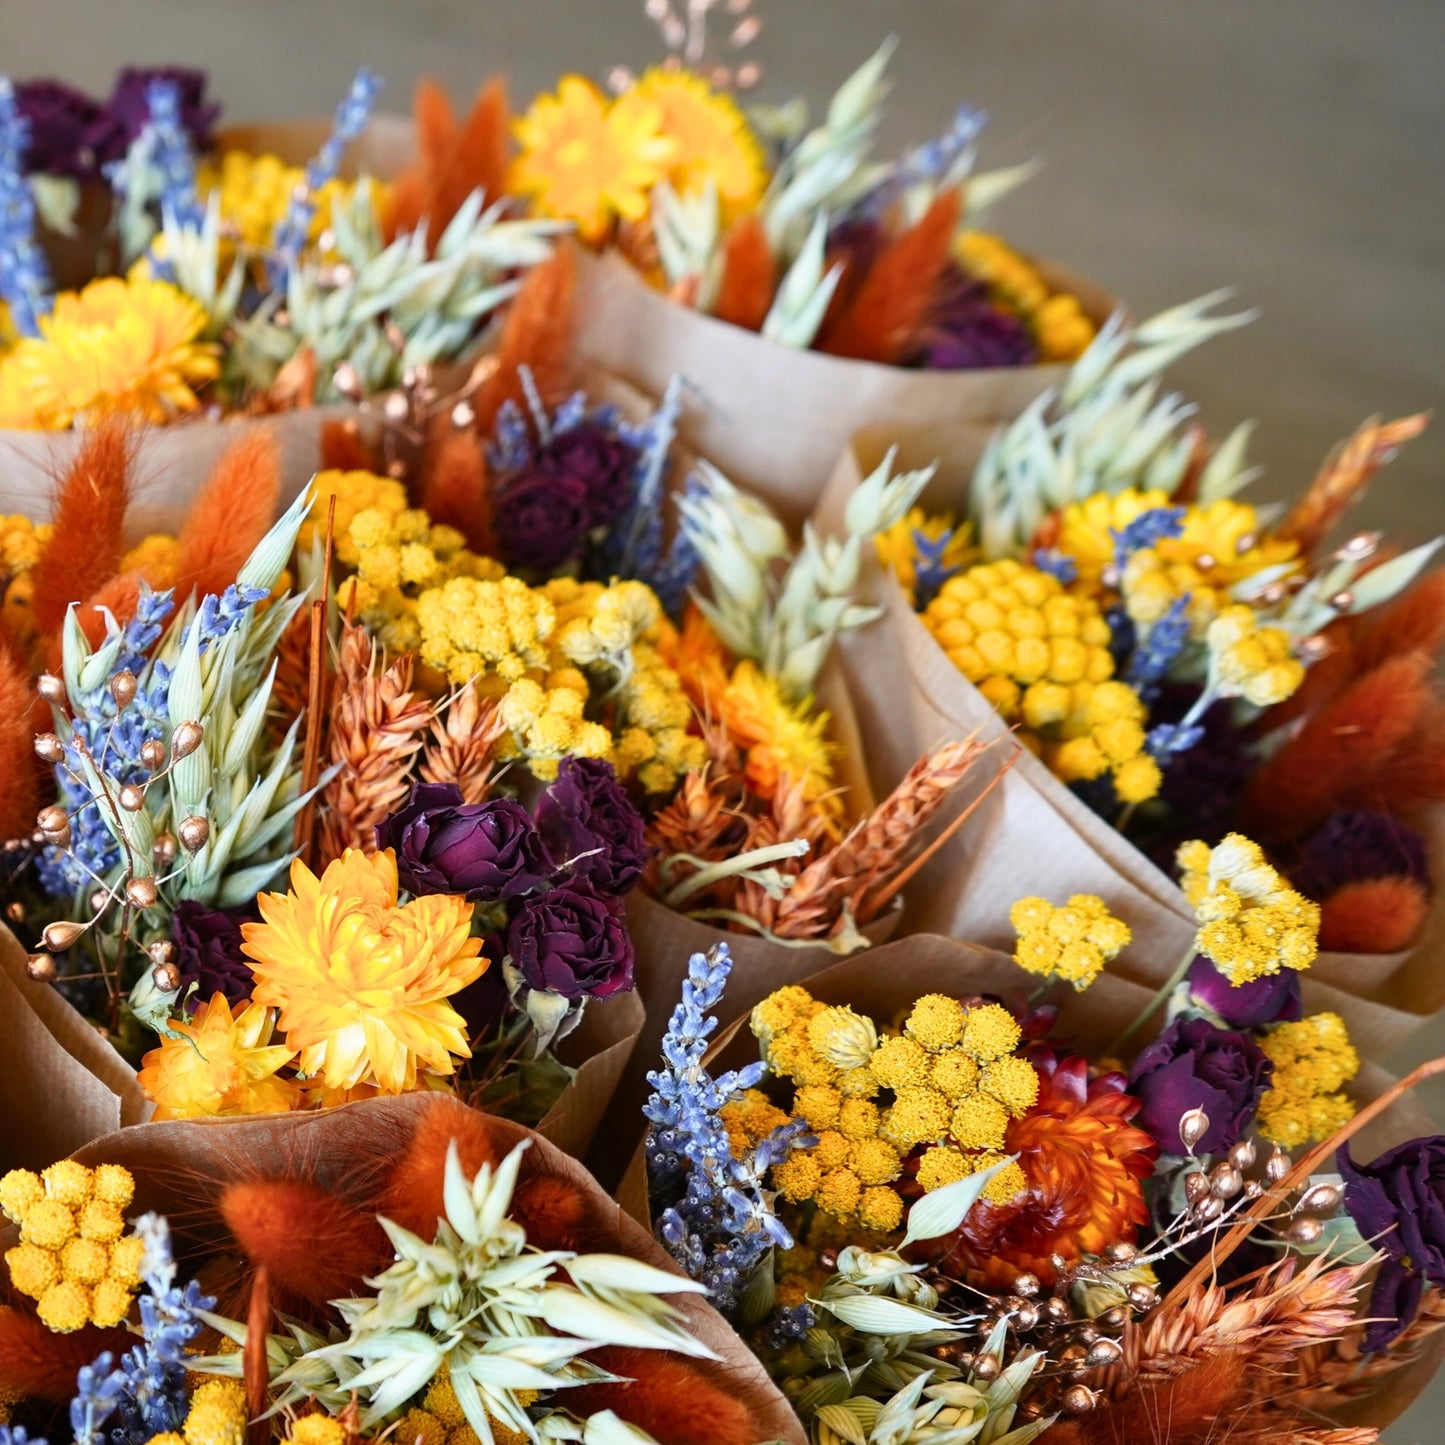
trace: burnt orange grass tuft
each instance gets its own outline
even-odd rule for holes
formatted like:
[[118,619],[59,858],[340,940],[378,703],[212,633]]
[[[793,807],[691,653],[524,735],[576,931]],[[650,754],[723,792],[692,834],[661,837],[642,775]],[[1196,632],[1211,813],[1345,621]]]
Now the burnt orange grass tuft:
[[496,550],[491,525],[490,488],[480,435],[469,429],[458,429],[445,414],[433,422],[422,489],[422,506],[434,523],[451,526],[461,532],[472,550],[489,556]]
[[1357,880],[1344,885],[1321,903],[1320,948],[1333,952],[1390,953],[1408,948],[1418,935],[1430,910],[1426,889],[1417,879],[1405,877]]
[[437,1099],[422,1116],[403,1155],[391,1171],[378,1211],[422,1238],[433,1239],[438,1221],[445,1213],[443,1198],[445,1165],[449,1146],[455,1140],[462,1169],[470,1178],[484,1164],[496,1165],[504,1156],[490,1130],[486,1116],[453,1100]]
[[617,1381],[580,1387],[568,1395],[569,1403],[582,1415],[612,1409],[619,1417],[669,1445],[747,1445],[751,1438],[751,1418],[743,1403],[712,1383],[698,1366],[648,1350],[616,1347],[589,1353],[589,1360],[623,1378]]
[[512,1217],[526,1228],[529,1242],[544,1250],[569,1250],[581,1253],[601,1243],[599,1233],[593,1226],[587,1201],[581,1192],[569,1181],[557,1176],[539,1175],[519,1182],[513,1198]]
[[320,466],[322,470],[359,471],[376,471],[376,463],[371,453],[361,440],[359,428],[354,420],[333,420],[324,424],[321,437]]
[[39,771],[33,748],[34,731],[31,714],[34,698],[28,671],[7,649],[0,649],[0,778],[4,778],[4,786],[0,788],[0,841],[27,837],[33,829],[40,803]]
[[717,319],[753,331],[760,331],[774,301],[778,283],[777,264],[762,220],[753,212],[739,218],[730,229],[725,242],[724,265],[718,296],[713,311]]
[[180,557],[176,590],[179,599],[194,587],[198,595],[220,594],[234,579],[275,518],[280,488],[280,459],[277,444],[269,432],[257,430],[231,445],[223,455],[190,510],[179,537]]
[[108,1349],[118,1356],[135,1340],[126,1329],[102,1330],[90,1326],[69,1334],[55,1334],[45,1327],[32,1313],[0,1305],[0,1399],[35,1398],[66,1403],[74,1396],[77,1371]]

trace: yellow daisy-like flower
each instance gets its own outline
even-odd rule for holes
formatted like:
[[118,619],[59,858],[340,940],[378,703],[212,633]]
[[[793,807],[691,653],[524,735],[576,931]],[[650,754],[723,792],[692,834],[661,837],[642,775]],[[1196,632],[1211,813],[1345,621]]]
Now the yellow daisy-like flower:
[[[296,189],[305,182],[304,168],[288,165],[273,154],[257,155],[242,151],[227,151],[217,161],[205,159],[197,167],[196,188],[203,201],[218,192],[221,219],[226,232],[251,251],[261,251],[270,244],[275,228],[289,208]],[[316,206],[307,240],[315,243],[330,225],[333,208],[338,201],[346,202],[354,188],[354,183],[333,178],[316,193]],[[372,200],[378,214],[385,210],[385,188],[370,179]]]
[[58,294],[52,313],[40,319],[41,336],[25,339],[0,361],[0,397],[13,398],[18,387],[28,401],[29,421],[10,420],[10,424],[57,431],[112,415],[126,415],[158,424],[200,406],[194,389],[219,375],[218,347],[199,341],[207,318],[202,305],[169,283],[149,279],[108,277],[89,283],[82,291]]
[[1055,547],[1075,561],[1078,571],[1076,589],[1093,595],[1101,590],[1102,575],[1114,560],[1116,545],[1111,532],[1121,531],[1143,514],[1169,505],[1169,497],[1160,489],[1143,490],[1130,488],[1117,493],[1097,492],[1064,508],[1059,517],[1059,532]]
[[830,715],[825,711],[815,711],[811,697],[793,705],[784,697],[778,683],[750,660],[744,660],[735,667],[722,701],[723,718],[730,735],[747,753],[745,773],[750,789],[760,798],[772,799],[783,777],[802,784],[805,798],[816,801],[831,791],[837,748],[829,739]]
[[398,878],[394,853],[386,849],[370,857],[350,848],[318,878],[298,858],[291,867],[291,892],[266,894],[258,899],[263,922],[243,925],[243,950],[254,963],[256,1003],[277,1006],[289,1048],[299,1051],[301,1073],[322,1075],[327,1088],[348,1088],[373,1079],[383,1093],[399,1093],[417,1086],[419,1067],[439,1076],[454,1073],[454,1057],[469,1058],[464,1020],[446,1000],[482,975],[487,966],[479,939],[469,936],[473,905],[450,895],[426,896],[398,907]]
[[169,1026],[175,1036],[163,1037],[160,1046],[145,1055],[138,1079],[143,1090],[155,1103],[157,1120],[288,1112],[300,1103],[300,1090],[293,1081],[276,1076],[296,1056],[294,1047],[270,1044],[276,1015],[260,1003],[242,1004],[235,1011],[219,991],[188,1020],[176,1019]]
[[741,108],[730,96],[713,90],[701,76],[685,70],[671,71],[653,67],[636,83],[633,93],[661,108],[663,134],[677,143],[677,152],[666,177],[678,192],[700,191],[709,180],[715,184],[726,215],[737,215],[755,208],[767,184],[765,155]]
[[662,133],[663,107],[633,90],[611,102],[592,82],[576,74],[563,77],[555,94],[541,94],[513,127],[521,150],[511,170],[509,190],[532,198],[533,208],[542,215],[574,220],[584,241],[603,241],[615,218],[637,221],[647,214],[648,193],[678,156],[678,142]]

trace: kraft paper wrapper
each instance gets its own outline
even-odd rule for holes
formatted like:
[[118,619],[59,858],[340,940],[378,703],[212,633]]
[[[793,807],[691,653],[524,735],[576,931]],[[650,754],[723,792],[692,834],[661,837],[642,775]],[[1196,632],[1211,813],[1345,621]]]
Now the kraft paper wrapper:
[[[325,1186],[343,1189],[369,1174],[373,1178],[404,1151],[419,1118],[433,1101],[429,1095],[412,1095],[363,1102],[320,1113],[157,1123],[108,1135],[79,1150],[75,1157],[90,1168],[107,1161],[130,1169],[138,1184],[133,1214],[148,1210],[174,1215],[179,1227],[204,1231],[207,1195],[229,1180],[280,1176],[304,1166],[306,1176]],[[669,1300],[684,1316],[688,1332],[720,1357],[719,1363],[696,1362],[715,1384],[743,1403],[752,1415],[752,1439],[806,1444],[795,1416],[756,1358],[717,1312],[695,1294],[683,1294]],[[501,1149],[508,1150],[523,1138],[531,1138],[531,1163],[543,1173],[565,1179],[587,1197],[590,1215],[611,1234],[606,1249],[678,1275],[682,1273],[650,1235],[611,1200],[579,1162],[539,1135],[494,1116],[490,1126]]]
[[[909,891],[903,928],[974,939],[987,946],[1013,948],[1009,908],[1018,897],[1037,893],[1058,902],[1075,892],[1097,894],[1132,927],[1133,941],[1110,971],[1153,987],[1163,983],[1188,947],[1198,927],[1176,884],[1104,819],[1085,805],[1032,754],[1020,748],[1014,765],[961,831],[935,856]],[[856,596],[886,609],[878,623],[840,638],[835,651],[851,690],[875,789],[896,783],[920,753],[946,739],[974,732],[1007,748],[1008,726],[956,667],[914,613],[896,579],[869,550]],[[1445,971],[1437,967],[1445,944],[1445,891],[1438,891],[1426,937],[1414,949],[1392,954],[1322,954],[1305,976],[1307,1006],[1311,987],[1322,991],[1349,1022],[1367,1049],[1394,1042],[1445,1003]],[[939,457],[944,464],[923,498],[924,509],[962,512],[978,447],[951,429],[906,436],[898,465],[916,467]],[[822,531],[836,531],[847,499],[893,438],[876,432],[860,436],[841,458],[815,518]],[[1437,809],[1427,821],[1439,877],[1445,878],[1445,813]]]
[[537,1132],[566,1153],[580,1158],[586,1153],[603,1118],[608,1111],[621,1078],[646,1022],[643,1004],[635,992],[588,1002],[580,1025],[557,1046],[557,1056],[578,1073],[537,1126]]
[[[242,151],[255,155],[272,154],[289,166],[305,166],[321,149],[333,130],[334,120],[328,116],[231,124],[217,129],[214,139],[219,152]],[[391,181],[416,158],[416,134],[411,117],[384,113],[373,115],[360,134],[346,146],[340,170],[341,178],[352,179],[364,174],[381,181]]]
[[[615,373],[652,395],[660,395],[674,375],[685,377],[701,393],[682,428],[688,441],[738,485],[766,500],[794,528],[811,513],[841,449],[860,428],[886,424],[902,430],[942,422],[985,438],[997,422],[1014,419],[1041,392],[1062,378],[1064,366],[1040,366],[944,372],[889,367],[788,348],[674,302],[650,287],[626,261],[613,254],[580,257],[576,352],[587,363]],[[1052,284],[1077,294],[1090,318],[1101,323],[1114,308],[1114,300],[1092,285],[1043,262],[1040,268]]]

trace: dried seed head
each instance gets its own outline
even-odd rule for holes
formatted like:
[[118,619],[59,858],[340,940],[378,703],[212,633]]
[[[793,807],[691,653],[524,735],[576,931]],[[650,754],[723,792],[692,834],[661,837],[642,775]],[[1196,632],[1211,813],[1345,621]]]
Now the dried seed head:
[[1278,1183],[1288,1175],[1292,1167],[1292,1163],[1288,1154],[1275,1145],[1272,1150],[1270,1158],[1267,1162],[1265,1170],[1268,1180],[1273,1183]]
[[140,748],[140,760],[148,771],[155,772],[164,766],[165,760],[165,748],[160,739],[148,739]]
[[1252,1167],[1256,1159],[1256,1148],[1252,1139],[1246,1139],[1235,1144],[1229,1152],[1228,1158],[1231,1165],[1242,1172]]
[[38,693],[46,702],[56,706],[63,706],[67,700],[67,694],[65,686],[61,678],[49,673],[41,674],[36,684]]
[[1243,1178],[1238,1170],[1226,1163],[1217,1165],[1211,1170],[1210,1179],[1211,1192],[1218,1198],[1225,1200],[1231,1199],[1243,1189]]
[[1091,1368],[1104,1368],[1117,1363],[1122,1356],[1123,1350],[1117,1341],[1107,1338],[1100,1338],[1091,1345],[1085,1361]]
[[177,831],[181,844],[189,853],[194,853],[204,846],[209,836],[209,825],[206,819],[198,815],[189,815],[180,822]]
[[179,845],[176,836],[169,832],[164,832],[158,835],[153,845],[152,852],[154,860],[163,866],[169,866],[177,857]]
[[1288,1239],[1295,1243],[1308,1244],[1317,1240],[1323,1232],[1323,1225],[1318,1218],[1311,1216],[1302,1216],[1294,1220],[1285,1232]]
[[173,961],[175,954],[175,946],[170,940],[158,940],[147,947],[146,951],[153,964],[157,966],[167,964]]
[[1040,1282],[1035,1275],[1028,1273],[1023,1273],[1016,1278],[1013,1285],[1014,1293],[1024,1299],[1030,1299],[1036,1296],[1040,1289]]
[[138,685],[136,675],[128,669],[115,674],[110,681],[109,689],[118,707],[123,710],[135,697]]
[[54,958],[49,953],[37,952],[28,955],[26,961],[26,974],[34,981],[47,983],[54,982],[59,974]]
[[1096,1402],[1095,1393],[1081,1382],[1070,1386],[1064,1393],[1062,1399],[1063,1408],[1068,1414],[1077,1415],[1087,1414],[1095,1408]]
[[37,817],[37,825],[42,833],[49,837],[56,834],[68,833],[70,829],[70,819],[65,809],[57,805],[50,805],[40,811]]
[[173,963],[165,963],[153,967],[151,974],[152,980],[157,988],[166,993],[174,993],[179,989],[181,981],[181,975],[177,966]]
[[1050,1264],[1056,1274],[1063,1275],[1067,1273],[1069,1269],[1069,1262],[1063,1255],[1056,1253],[1050,1254]]
[[1257,1199],[1264,1193],[1264,1186],[1260,1181],[1254,1180],[1248,1180],[1244,1187],[1244,1193],[1247,1198],[1252,1200]]
[[1199,1201],[1193,1212],[1196,1222],[1207,1224],[1219,1218],[1224,1208],[1224,1201],[1215,1195],[1211,1194]]
[[1143,1282],[1137,1282],[1129,1286],[1126,1292],[1130,1305],[1137,1311],[1142,1313],[1152,1309],[1157,1301],[1157,1294],[1153,1287]]
[[1336,612],[1346,613],[1353,607],[1355,600],[1355,595],[1350,589],[1343,589],[1327,599],[1327,605]]
[[119,791],[118,800],[121,807],[130,812],[138,812],[145,806],[145,792],[143,788],[133,784],[125,784]]
[[92,891],[88,899],[89,906],[94,913],[99,914],[105,911],[109,906],[112,900],[111,895],[107,889],[101,887]]
[[1122,1330],[1129,1320],[1129,1313],[1123,1306],[1116,1306],[1097,1317],[1096,1323],[1100,1328],[1111,1331]]
[[1060,1324],[1066,1322],[1072,1315],[1067,1301],[1057,1296],[1053,1296],[1043,1302],[1044,1313],[1049,1322],[1053,1324]]
[[147,910],[157,902],[158,890],[154,879],[150,877],[134,877],[126,884],[124,892],[127,902],[133,907],[140,910]]
[[990,1352],[978,1355],[973,1365],[973,1373],[977,1379],[988,1382],[997,1378],[1001,1371],[1001,1363],[998,1357]]
[[21,925],[27,917],[27,910],[25,904],[19,899],[12,901],[5,906],[4,915],[8,922]]
[[1178,1130],[1180,1139],[1186,1150],[1192,1155],[1195,1147],[1209,1130],[1210,1120],[1203,1110],[1196,1107],[1188,1111],[1181,1117]]
[[1123,1264],[1130,1263],[1137,1255],[1137,1249],[1133,1244],[1123,1241],[1116,1241],[1109,1244],[1105,1251],[1106,1256],[1110,1261]]
[[1021,1331],[1031,1331],[1039,1325],[1040,1313],[1039,1307],[1031,1302],[1022,1302],[1013,1313],[1013,1322],[1016,1328]]
[[35,751],[42,760],[51,764],[59,764],[64,758],[64,747],[57,735],[52,732],[36,734],[34,745]]
[[85,931],[85,925],[67,920],[56,920],[46,926],[42,933],[42,938],[45,948],[53,952],[63,951],[71,946]]
[[200,746],[204,735],[202,727],[198,721],[190,720],[181,723],[173,732],[171,743],[172,758],[178,760],[187,757]]
[[1186,1200],[1189,1205],[1194,1206],[1209,1195],[1209,1180],[1202,1172],[1193,1171],[1186,1176],[1184,1183]]
[[1300,1199],[1295,1207],[1298,1212],[1324,1216],[1331,1215],[1338,1209],[1342,1198],[1342,1190],[1332,1183],[1320,1183],[1309,1188]]

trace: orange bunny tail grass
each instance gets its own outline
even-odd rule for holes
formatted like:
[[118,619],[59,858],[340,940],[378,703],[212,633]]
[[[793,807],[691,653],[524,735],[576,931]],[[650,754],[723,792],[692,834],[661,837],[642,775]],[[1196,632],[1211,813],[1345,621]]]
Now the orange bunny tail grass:
[[488,556],[495,552],[495,544],[491,526],[490,486],[480,436],[472,431],[457,428],[448,416],[441,416],[433,424],[421,497],[422,508],[435,523],[451,526],[461,532],[472,550]]
[[380,1213],[428,1241],[435,1237],[438,1220],[445,1216],[443,1196],[445,1163],[450,1145],[455,1141],[463,1172],[471,1178],[483,1164],[497,1165],[504,1156],[488,1125],[487,1116],[452,1099],[438,1098],[422,1116],[402,1157],[388,1172],[387,1184],[378,1206]]
[[135,1340],[125,1328],[104,1330],[89,1326],[71,1333],[59,1334],[50,1331],[31,1313],[0,1305],[0,1401],[32,1398],[65,1403],[75,1395],[77,1370],[92,1363],[100,1353],[108,1349],[118,1358]]
[[1406,877],[1357,880],[1344,885],[1322,902],[1319,945],[1324,950],[1357,953],[1393,953],[1410,947],[1418,935],[1430,910],[1427,890],[1417,879]]
[[592,1218],[586,1197],[571,1182],[556,1176],[539,1175],[520,1182],[514,1193],[511,1216],[524,1226],[530,1243],[544,1250],[566,1250],[581,1253],[605,1243]]
[[939,196],[918,223],[889,244],[873,264],[851,304],[820,338],[819,349],[841,357],[890,364],[900,363],[925,320],[939,281],[947,266],[960,211],[961,193],[953,191]]
[[483,88],[466,118],[461,124],[445,163],[435,174],[427,219],[429,240],[433,248],[448,223],[474,191],[481,190],[489,204],[504,194],[509,160],[509,105],[504,81],[496,77]]
[[623,1379],[618,1381],[580,1387],[568,1393],[568,1404],[582,1416],[610,1409],[622,1419],[669,1445],[747,1445],[752,1438],[752,1417],[742,1402],[712,1383],[698,1366],[648,1350],[614,1347],[590,1353],[589,1359]]
[[1426,679],[1433,661],[1426,655],[1415,653],[1389,660],[1356,680],[1305,723],[1303,727],[1256,771],[1245,791],[1242,824],[1251,836],[1273,839],[1295,836],[1319,826],[1344,798],[1368,789],[1369,776],[1386,763],[1422,720],[1430,700]]
[[355,420],[334,420],[323,424],[320,449],[320,466],[322,470],[363,471],[375,471],[375,459],[361,439],[359,428]]
[[123,553],[123,524],[130,496],[134,438],[122,423],[107,423],[88,435],[73,465],[58,484],[54,510],[54,531],[34,567],[32,608],[37,627],[43,634],[59,631],[71,601],[91,595],[118,572]]
[[1429,804],[1445,800],[1445,703],[1435,701],[1419,725],[1394,753],[1371,777],[1369,791],[1370,805],[1408,818]]
[[754,212],[738,218],[726,237],[723,274],[713,312],[718,319],[754,332],[761,331],[775,297],[778,283],[777,264],[763,222]]
[[499,409],[507,399],[524,406],[525,399],[518,368],[528,366],[544,400],[559,396],[566,384],[573,309],[577,280],[575,255],[570,244],[558,245],[549,260],[531,270],[508,310],[496,357],[497,367],[472,398],[477,435],[490,436]]
[[1360,621],[1356,644],[1361,670],[1375,666],[1390,657],[1416,651],[1436,655],[1445,643],[1445,570],[1437,570],[1420,579],[1400,596],[1385,606],[1368,612]]
[[1241,1354],[1220,1354],[1168,1380],[1141,1386],[1125,1398],[1103,1401],[1084,1418],[1055,1425],[1045,1435],[1050,1445],[1218,1445],[1260,1438],[1237,1433],[1241,1421],[1229,1417],[1241,1407],[1247,1366]]
[[232,444],[222,456],[189,513],[179,537],[180,559],[176,591],[178,600],[193,588],[198,595],[220,594],[231,583],[272,524],[277,512],[281,478],[279,449],[271,433],[254,429],[251,434]]
[[365,1278],[385,1267],[390,1252],[386,1237],[375,1219],[310,1182],[299,1180],[266,1180],[228,1184],[219,1200],[220,1213],[252,1265],[266,1270],[273,1290],[320,1309],[333,1299],[358,1295]]
[[33,745],[34,733],[31,712],[35,699],[28,671],[8,650],[0,649],[0,776],[6,783],[0,790],[0,841],[27,837],[33,829],[40,804],[40,774]]

